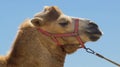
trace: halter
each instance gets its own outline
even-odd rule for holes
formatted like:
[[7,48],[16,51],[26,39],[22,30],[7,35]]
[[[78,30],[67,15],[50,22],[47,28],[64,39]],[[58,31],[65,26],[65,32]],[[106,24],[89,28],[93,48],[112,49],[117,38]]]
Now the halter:
[[75,24],[74,28],[74,32],[68,33],[60,33],[54,34],[46,31],[40,28],[38,30],[43,34],[47,36],[51,37],[52,40],[58,45],[62,45],[57,38],[66,37],[75,37],[78,42],[79,42],[80,46],[80,48],[84,48],[84,46],[85,48],[84,43],[81,39],[79,35],[78,29],[79,27],[79,19],[74,19]]

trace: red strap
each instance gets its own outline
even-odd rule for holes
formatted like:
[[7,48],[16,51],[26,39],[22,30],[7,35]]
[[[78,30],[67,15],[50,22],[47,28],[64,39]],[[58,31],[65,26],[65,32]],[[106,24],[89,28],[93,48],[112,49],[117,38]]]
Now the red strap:
[[63,34],[54,34],[55,37],[64,37],[75,36],[75,34],[73,33],[65,33]]
[[84,48],[85,46],[84,47],[84,43],[81,39],[80,36],[77,36],[76,38],[78,41],[80,45],[80,48]]
[[52,37],[53,41],[58,45],[63,45],[61,44],[60,43],[57,39],[56,37]]
[[77,33],[78,33],[79,23],[79,19],[75,19],[75,25],[74,32]]
[[44,29],[39,28],[38,29],[41,33],[46,35],[47,36],[52,36],[52,34],[48,32],[43,30]]

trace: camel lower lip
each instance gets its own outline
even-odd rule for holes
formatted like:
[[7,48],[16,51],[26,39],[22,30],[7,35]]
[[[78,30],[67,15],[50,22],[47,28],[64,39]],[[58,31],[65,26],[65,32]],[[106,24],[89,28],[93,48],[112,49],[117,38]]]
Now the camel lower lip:
[[100,38],[95,36],[90,36],[91,41],[96,41]]

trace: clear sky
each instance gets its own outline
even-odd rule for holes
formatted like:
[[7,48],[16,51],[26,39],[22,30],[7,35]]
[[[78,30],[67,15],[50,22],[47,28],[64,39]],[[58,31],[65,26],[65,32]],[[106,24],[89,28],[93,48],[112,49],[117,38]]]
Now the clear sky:
[[[42,10],[44,6],[48,6],[55,5],[59,7],[65,14],[72,16],[86,18],[90,19],[96,22],[102,30],[104,33],[104,34],[101,38],[101,39],[96,42],[90,42],[86,43],[86,46],[91,48],[101,54],[119,63],[120,63],[120,34],[119,36],[120,32],[120,0],[0,0],[0,55],[7,55],[5,54],[9,51],[12,44],[16,35],[16,33],[18,29],[19,24],[27,18],[31,18],[35,15],[34,14]],[[93,55],[86,53],[85,50],[81,49],[76,52],[70,55],[67,55],[65,62],[65,67],[118,67],[108,62]]]

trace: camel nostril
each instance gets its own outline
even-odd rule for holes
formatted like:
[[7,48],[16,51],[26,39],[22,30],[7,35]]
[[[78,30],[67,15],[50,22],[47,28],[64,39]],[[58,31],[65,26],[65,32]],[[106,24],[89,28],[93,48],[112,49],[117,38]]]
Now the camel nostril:
[[89,25],[90,27],[94,27],[98,28],[98,25],[93,22],[90,22]]

